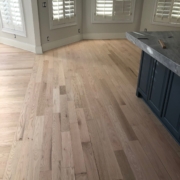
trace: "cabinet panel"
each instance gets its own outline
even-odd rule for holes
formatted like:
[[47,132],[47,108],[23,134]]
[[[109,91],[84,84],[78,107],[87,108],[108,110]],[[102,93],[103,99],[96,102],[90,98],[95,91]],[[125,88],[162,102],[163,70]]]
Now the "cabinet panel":
[[179,138],[180,126],[180,77],[172,73],[171,80],[170,80],[168,93],[166,99],[166,104],[164,110],[163,117],[163,121],[169,130],[174,134],[176,138]]
[[154,66],[154,69],[152,81],[150,93],[148,99],[149,99],[149,103],[151,107],[159,117],[160,116],[162,115],[162,110],[164,101],[165,93],[167,88],[167,84],[169,77],[169,70],[167,68],[157,61],[156,62]]
[[148,54],[144,53],[143,52],[141,63],[141,65],[139,79],[138,90],[145,99],[147,99],[148,93],[149,92],[150,80],[152,73],[152,67],[154,62],[152,58]]

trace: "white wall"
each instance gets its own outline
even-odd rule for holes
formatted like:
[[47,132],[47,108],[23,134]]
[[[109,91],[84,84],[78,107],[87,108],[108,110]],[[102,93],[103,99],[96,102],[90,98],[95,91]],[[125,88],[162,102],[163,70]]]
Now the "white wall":
[[[82,34],[80,33],[79,35],[78,30],[80,28],[82,33],[82,0],[77,0],[77,25],[51,30],[50,31],[49,15],[48,0],[38,0],[39,13],[40,21],[41,36],[41,40],[42,46],[44,51],[49,50],[54,48],[59,47],[63,45],[69,44],[69,43],[78,41],[82,39]],[[45,2],[47,3],[47,7],[45,8],[42,7],[42,3]],[[49,36],[49,41],[47,41],[47,36]]]
[[161,25],[156,25],[152,24],[152,18],[154,13],[154,9],[156,0],[144,0],[142,16],[141,21],[140,31],[144,31],[144,30],[146,27],[148,31],[179,31],[180,29],[180,27],[167,26]]
[[0,31],[0,43],[2,43],[20,48],[37,53],[42,53],[41,46],[40,38],[37,37],[40,37],[40,32],[38,24],[39,24],[38,11],[37,6],[37,2],[33,0],[22,0],[24,9],[25,23],[27,35],[27,37],[18,36],[18,34],[15,39],[14,36],[14,35]]
[[103,23],[99,24],[94,23],[94,25],[91,21],[92,14],[91,3],[92,0],[83,0],[83,33],[84,33],[83,37],[86,39],[95,39],[100,38],[104,39],[109,38],[120,38],[125,37],[125,32],[130,31],[139,31],[140,27],[141,17],[143,2],[143,0],[136,0],[136,5],[135,10],[134,21],[133,23],[125,24],[119,23],[118,25],[117,23],[111,24],[107,24]]

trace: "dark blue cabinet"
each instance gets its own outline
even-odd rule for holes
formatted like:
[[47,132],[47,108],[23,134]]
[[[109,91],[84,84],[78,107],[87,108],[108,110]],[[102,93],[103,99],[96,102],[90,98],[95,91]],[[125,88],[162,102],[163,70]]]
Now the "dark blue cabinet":
[[175,74],[163,65],[144,52],[142,54],[140,69],[139,77],[138,81],[137,94],[138,97],[142,97],[149,106],[171,133],[176,139],[179,143],[180,141],[180,77]]
[[179,139],[180,135],[180,77],[173,73],[172,72],[169,84],[168,91],[166,97],[165,105],[163,115],[163,119],[162,117],[163,122],[167,127],[173,134],[175,137]]
[[140,92],[140,93],[144,98],[145,99],[147,100],[148,95],[149,91],[149,87],[152,73],[153,63],[154,63],[151,57],[147,54],[143,52],[142,55],[141,68],[139,69],[141,69],[139,77],[138,88],[139,88],[138,92]]
[[148,98],[148,102],[151,107],[153,110],[157,115],[157,116],[161,117],[162,113],[165,96],[166,90],[167,90],[167,86],[169,78],[169,72],[170,72],[167,68],[157,61],[155,61],[153,68],[153,74],[152,76],[150,88]]

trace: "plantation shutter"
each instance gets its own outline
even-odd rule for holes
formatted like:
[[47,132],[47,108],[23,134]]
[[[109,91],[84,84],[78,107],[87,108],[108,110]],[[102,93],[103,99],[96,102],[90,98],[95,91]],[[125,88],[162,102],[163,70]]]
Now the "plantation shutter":
[[0,4],[1,16],[3,28],[5,28],[18,31],[23,31],[22,16],[20,6],[19,0],[0,0]]
[[133,11],[133,0],[114,0],[114,18],[117,19],[123,20],[128,21],[126,20],[131,20]]
[[135,0],[96,0],[96,9],[94,19],[94,21],[105,22],[109,21],[110,22],[127,22],[132,21],[133,13],[135,5]]
[[155,15],[154,16],[154,21],[156,22],[160,22],[165,23],[170,21],[171,14],[172,8],[172,0],[158,0],[157,2]]
[[96,16],[102,16],[104,17],[108,16],[112,16],[113,14],[113,0],[96,0]]
[[66,24],[75,22],[75,0],[52,0],[52,12],[53,16],[52,20],[53,18],[52,26],[55,27],[62,24]]
[[53,13],[52,11],[53,15],[53,20],[57,20],[64,19],[64,7],[63,0],[52,0],[52,7]]
[[64,5],[65,9],[65,18],[71,18],[75,16],[75,1],[73,0],[67,0],[63,1],[65,2],[65,7]]
[[175,23],[180,24],[180,0],[174,0],[172,9],[171,18],[171,23]]

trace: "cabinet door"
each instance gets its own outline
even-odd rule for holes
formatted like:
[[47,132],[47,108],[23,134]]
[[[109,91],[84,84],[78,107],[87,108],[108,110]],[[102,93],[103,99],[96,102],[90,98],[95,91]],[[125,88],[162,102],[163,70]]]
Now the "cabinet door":
[[141,62],[140,72],[139,76],[138,89],[137,91],[147,100],[147,98],[149,90],[150,85],[150,81],[152,74],[153,65],[154,61],[147,53],[143,52]]
[[180,131],[180,77],[173,73],[172,72],[169,84],[168,92],[167,94],[165,106],[163,114],[163,121],[166,126],[172,133],[175,137],[179,139]]
[[162,114],[162,110],[164,102],[165,94],[167,89],[167,85],[169,78],[169,73],[170,71],[163,65],[157,61],[156,61],[154,66],[153,77],[151,83],[150,94],[149,92],[148,102],[151,107],[156,114],[160,117]]

